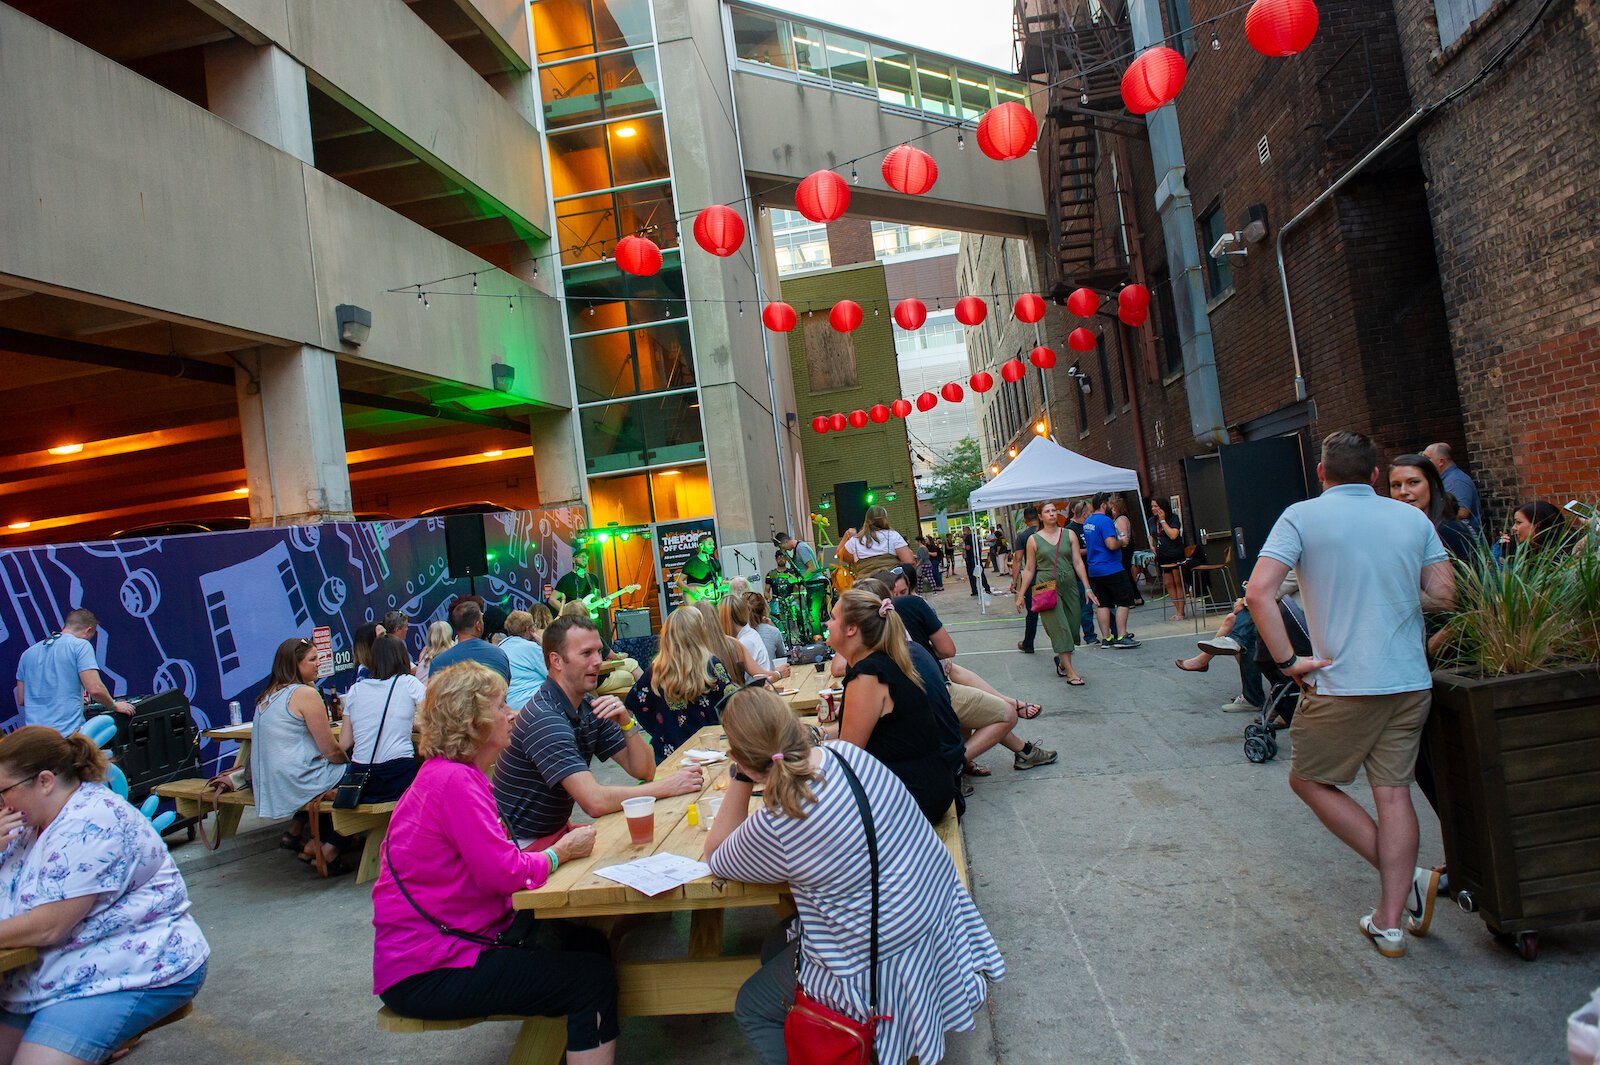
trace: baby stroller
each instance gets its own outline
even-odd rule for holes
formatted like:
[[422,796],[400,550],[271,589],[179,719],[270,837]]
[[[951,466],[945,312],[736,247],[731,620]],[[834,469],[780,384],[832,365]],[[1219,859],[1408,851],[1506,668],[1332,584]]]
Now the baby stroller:
[[[1278,727],[1287,728],[1291,724],[1300,694],[1299,685],[1278,670],[1264,640],[1257,640],[1255,661],[1268,685],[1268,693],[1258,718],[1245,727],[1244,754],[1251,763],[1260,764],[1273,760],[1278,752],[1276,734]],[[1278,599],[1278,609],[1295,654],[1306,657],[1312,654],[1312,646],[1306,619],[1299,605],[1289,595]]]

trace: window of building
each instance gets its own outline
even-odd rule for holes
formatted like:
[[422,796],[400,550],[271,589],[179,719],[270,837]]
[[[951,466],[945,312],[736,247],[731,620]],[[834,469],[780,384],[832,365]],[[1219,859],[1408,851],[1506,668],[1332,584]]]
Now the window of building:
[[592,518],[597,528],[613,522],[623,526],[707,516],[713,512],[708,474],[705,464],[686,464],[681,466],[644,472],[592,478],[589,482]]
[[828,78],[828,66],[824,30],[814,27],[796,21],[790,30],[796,70],[823,78]]
[[598,193],[561,200],[556,203],[557,237],[564,266],[598,261],[613,253],[617,240],[627,234],[644,233],[665,251],[678,247],[680,235],[670,183],[664,182],[607,193]]
[[674,390],[692,386],[695,380],[688,322],[679,321],[630,330],[619,330],[576,337],[572,341],[572,365],[579,403],[583,403],[650,392]]
[[1493,0],[1433,0],[1441,49],[1447,47],[1463,35],[1474,20],[1481,16],[1492,6]]
[[1214,300],[1233,288],[1231,268],[1226,256],[1210,256],[1209,249],[1214,247],[1225,231],[1225,222],[1221,204],[1214,204],[1200,217],[1201,247],[1206,261],[1206,273],[1210,299]]
[[637,50],[545,66],[538,71],[547,129],[553,129],[660,110],[659,80],[654,48]]
[[558,199],[582,193],[663,180],[670,177],[664,123],[659,115],[633,118],[550,133],[548,139],[552,194]]
[[669,251],[659,272],[649,278],[622,274],[613,263],[597,264],[570,269],[565,272],[566,305],[569,333],[575,337],[582,334],[657,323],[687,317],[687,305],[683,300],[685,290],[678,253]]
[[1187,59],[1192,58],[1194,47],[1193,25],[1188,0],[1164,0],[1168,34],[1174,39],[1169,44]]
[[763,13],[733,7],[730,11],[736,54],[739,59],[785,69],[794,69],[789,38],[790,22]]
[[646,397],[626,402],[581,407],[579,413],[588,473],[598,474],[648,466],[680,464],[705,458],[698,397],[694,391]]
[[1096,355],[1101,378],[1095,383],[1101,392],[1105,413],[1109,417],[1115,413],[1116,404],[1114,382],[1104,334],[1099,334],[1096,339]]
[[818,269],[831,267],[831,253],[825,224],[811,222],[796,211],[769,208],[768,215],[779,273],[784,275]]
[[871,49],[879,99],[883,102],[908,107],[916,107],[915,83],[913,73],[914,57],[896,48],[874,43]]
[[873,221],[871,225],[875,254],[879,258],[935,251],[959,246],[961,235],[958,231],[938,229],[926,226]]
[[849,333],[840,333],[833,329],[827,315],[807,314],[800,318],[807,371],[808,390],[813,394],[855,388],[858,384],[857,361],[853,335]]
[[649,0],[540,0],[532,5],[535,41],[541,62],[590,53],[607,51],[652,43]]
[[828,29],[825,36],[830,78],[837,82],[870,88],[872,84],[871,73],[871,63],[866,42]]
[[981,117],[983,113],[993,106],[993,96],[988,76],[966,69],[958,69],[958,82],[962,108],[962,116],[969,120],[975,120]]
[[1165,277],[1153,277],[1152,282],[1159,327],[1158,339],[1162,355],[1162,373],[1164,377],[1180,373],[1183,368],[1181,340],[1170,280]]
[[[1088,420],[1086,398],[1081,386],[1072,388],[1076,402],[1076,410],[1080,437],[1088,432]],[[1081,368],[1076,362],[1072,368],[1078,372],[1069,378],[1076,387],[1078,376],[1082,373]]]
[[953,117],[957,115],[956,88],[952,67],[934,60],[918,59],[917,74],[920,100],[922,109],[937,114]]

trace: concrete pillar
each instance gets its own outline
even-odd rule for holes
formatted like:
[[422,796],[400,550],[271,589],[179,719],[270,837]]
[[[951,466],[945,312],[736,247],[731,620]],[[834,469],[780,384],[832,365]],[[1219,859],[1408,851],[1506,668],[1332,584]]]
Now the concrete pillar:
[[204,56],[208,109],[246,132],[308,163],[314,162],[305,69],[294,58],[273,44],[258,46],[236,39],[205,47]]
[[335,355],[319,348],[307,346],[295,348],[263,348],[241,357],[242,366],[236,371],[236,386],[253,526],[291,525],[350,519],[352,508]]
[[534,412],[529,418],[531,442],[537,482],[538,502],[541,507],[583,504],[583,473],[579,459],[578,418],[574,411]]

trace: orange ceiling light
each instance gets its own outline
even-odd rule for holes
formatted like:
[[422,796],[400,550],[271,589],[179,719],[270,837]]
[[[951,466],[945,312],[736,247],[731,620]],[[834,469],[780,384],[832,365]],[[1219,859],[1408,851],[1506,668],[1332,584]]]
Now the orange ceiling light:
[[83,443],[71,443],[52,447],[47,449],[47,453],[56,456],[67,456],[79,454],[85,449]]
[[32,523],[28,521],[18,521],[8,524],[7,529],[14,531],[21,531],[31,528]]
[[501,458],[504,454],[504,449],[492,449],[481,452],[481,457],[488,459],[494,459]]
[[638,132],[637,128],[631,125],[623,125],[615,128],[613,132],[616,137],[624,139],[629,139],[635,137]]

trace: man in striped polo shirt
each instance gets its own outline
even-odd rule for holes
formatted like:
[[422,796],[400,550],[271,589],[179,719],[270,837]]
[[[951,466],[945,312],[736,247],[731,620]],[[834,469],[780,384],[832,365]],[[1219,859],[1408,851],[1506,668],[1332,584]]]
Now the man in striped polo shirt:
[[[651,746],[620,699],[613,696],[592,697],[603,656],[598,628],[589,619],[559,618],[544,631],[542,642],[550,675],[519,714],[509,747],[500,755],[494,774],[494,790],[498,808],[520,847],[536,850],[549,846],[572,829],[569,820],[575,803],[593,818],[619,811],[623,800],[636,795],[663,798],[699,791],[703,783],[700,769],[688,767],[658,781]],[[641,783],[633,786],[600,785],[589,768],[594,757],[614,761]]]

